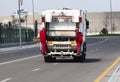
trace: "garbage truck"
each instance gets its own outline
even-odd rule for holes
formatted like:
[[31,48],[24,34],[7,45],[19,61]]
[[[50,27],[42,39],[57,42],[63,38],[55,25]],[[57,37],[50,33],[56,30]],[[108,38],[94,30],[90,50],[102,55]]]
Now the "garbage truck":
[[[46,52],[47,53],[42,53],[44,57],[44,61],[47,62],[55,61],[57,57],[58,58],[72,58],[76,61],[84,62],[86,58],[86,32],[89,27],[89,21],[87,20],[86,11],[81,10],[77,9],[73,9],[63,8],[64,9],[47,10],[42,11],[41,15],[42,27],[43,28],[45,29],[45,45],[43,45],[41,46],[41,50],[45,48]],[[82,39],[81,43],[77,42],[77,37],[78,39],[80,38],[76,36],[78,32],[82,34],[81,40]],[[41,34],[40,37],[43,37],[43,34]],[[78,52],[79,50],[79,54]]]

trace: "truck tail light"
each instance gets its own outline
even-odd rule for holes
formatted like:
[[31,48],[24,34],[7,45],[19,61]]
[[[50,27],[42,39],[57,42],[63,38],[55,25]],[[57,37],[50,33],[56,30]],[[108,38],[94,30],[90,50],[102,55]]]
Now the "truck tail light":
[[79,22],[82,22],[82,17],[79,17]]
[[54,44],[50,41],[48,41],[47,44]]
[[76,41],[72,41],[71,44],[75,44],[73,45],[77,44]]
[[42,22],[45,22],[45,17],[42,17]]

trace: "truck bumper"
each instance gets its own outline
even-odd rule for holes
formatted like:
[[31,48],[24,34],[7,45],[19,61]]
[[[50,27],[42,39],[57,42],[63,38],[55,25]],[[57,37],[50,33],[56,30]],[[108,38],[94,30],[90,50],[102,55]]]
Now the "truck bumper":
[[49,55],[47,56],[59,57],[70,57],[77,56],[77,53],[71,52],[62,52],[64,51],[58,52],[52,52],[52,51],[46,55]]
[[54,44],[49,44],[47,45],[48,49],[48,53],[47,54],[48,56],[59,57],[66,57],[77,56],[78,55],[77,52],[76,44],[71,44],[72,41],[68,41],[60,42],[56,41],[58,42],[55,41],[51,43],[53,43]]

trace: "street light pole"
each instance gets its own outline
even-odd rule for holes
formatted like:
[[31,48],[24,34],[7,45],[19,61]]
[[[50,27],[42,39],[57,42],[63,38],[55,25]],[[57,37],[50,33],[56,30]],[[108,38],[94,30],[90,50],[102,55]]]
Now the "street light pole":
[[34,35],[34,39],[35,37],[35,22],[34,24],[35,20],[34,11],[34,0],[32,0],[32,6],[33,18],[33,23]]
[[18,0],[18,9],[19,21],[19,43],[20,47],[22,47],[22,43],[21,32],[21,7],[20,9],[21,4],[21,0]]
[[113,23],[112,12],[112,0],[110,0],[110,12],[111,22],[111,35],[112,33],[113,24],[112,23]]

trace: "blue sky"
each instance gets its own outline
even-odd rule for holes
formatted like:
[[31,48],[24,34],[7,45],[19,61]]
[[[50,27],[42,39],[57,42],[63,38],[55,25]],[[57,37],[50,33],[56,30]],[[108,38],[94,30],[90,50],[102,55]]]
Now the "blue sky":
[[[39,12],[43,10],[44,9],[50,9],[65,8],[77,8],[81,9],[86,10],[89,12],[101,12],[110,11],[110,0],[34,0],[35,10],[35,12]],[[18,0],[0,0],[0,15],[10,15],[18,9]],[[32,0],[23,0],[24,4],[23,3],[22,7],[25,11],[32,12]],[[120,11],[120,0],[112,0],[112,7],[113,11]]]

